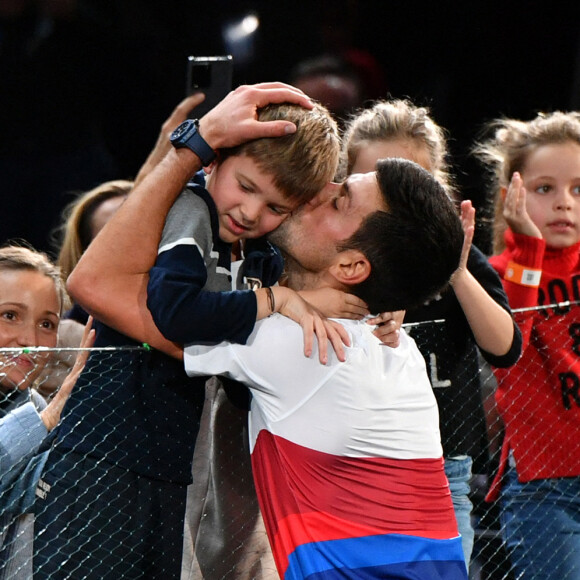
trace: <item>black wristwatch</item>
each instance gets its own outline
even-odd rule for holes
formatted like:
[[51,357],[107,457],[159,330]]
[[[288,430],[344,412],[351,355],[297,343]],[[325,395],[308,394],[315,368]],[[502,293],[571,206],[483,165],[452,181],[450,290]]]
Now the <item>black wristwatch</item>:
[[170,141],[175,148],[187,147],[200,158],[203,167],[210,165],[216,159],[216,153],[208,144],[199,133],[199,123],[197,119],[188,119],[179,125],[173,132],[170,137]]

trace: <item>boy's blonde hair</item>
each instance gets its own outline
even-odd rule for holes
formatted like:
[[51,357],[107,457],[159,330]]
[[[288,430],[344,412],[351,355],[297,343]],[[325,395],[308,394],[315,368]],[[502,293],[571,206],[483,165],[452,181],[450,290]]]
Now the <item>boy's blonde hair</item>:
[[493,245],[493,254],[500,254],[505,248],[504,232],[508,228],[503,213],[503,199],[501,194],[502,188],[508,187],[514,172],[522,172],[530,154],[542,146],[570,142],[580,144],[580,113],[555,111],[551,113],[539,113],[532,121],[524,121],[503,118],[494,120],[487,125],[487,129],[493,133],[493,137],[476,145],[473,151],[487,168],[491,175],[491,188],[494,198]]
[[92,216],[102,203],[110,199],[120,197],[126,197],[133,186],[133,182],[126,180],[115,180],[105,182],[94,188],[81,194],[64,208],[62,215],[62,224],[55,234],[61,239],[59,253],[57,262],[66,280],[78,262],[92,240],[91,223]]
[[8,245],[0,248],[0,271],[32,271],[37,272],[49,278],[53,281],[59,299],[60,315],[69,305],[69,298],[66,292],[60,270],[50,259],[46,254],[23,246]]
[[325,107],[317,103],[312,110],[286,103],[268,105],[257,112],[260,121],[286,120],[294,123],[298,129],[295,133],[280,137],[256,139],[233,148],[219,150],[220,162],[230,156],[245,155],[253,159],[263,172],[272,176],[274,183],[287,199],[301,203],[310,201],[334,176],[338,162],[340,147],[340,140],[337,124]]
[[426,150],[430,160],[430,171],[453,198],[452,186],[447,161],[448,152],[445,131],[433,121],[428,108],[415,106],[409,100],[401,99],[376,101],[369,107],[352,116],[344,132],[338,177],[340,181],[350,174],[361,150],[371,142],[407,141],[412,142],[415,146]]

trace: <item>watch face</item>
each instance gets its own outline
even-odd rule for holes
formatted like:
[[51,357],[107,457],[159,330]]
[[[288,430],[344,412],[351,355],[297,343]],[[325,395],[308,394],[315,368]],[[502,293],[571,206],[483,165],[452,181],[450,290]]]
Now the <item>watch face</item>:
[[176,149],[186,147],[196,154],[204,166],[208,166],[215,158],[215,153],[198,133],[198,121],[189,119],[179,125],[171,134],[170,141]]
[[179,139],[179,138],[189,130],[191,125],[191,121],[188,120],[180,124],[173,132],[171,136],[171,140]]

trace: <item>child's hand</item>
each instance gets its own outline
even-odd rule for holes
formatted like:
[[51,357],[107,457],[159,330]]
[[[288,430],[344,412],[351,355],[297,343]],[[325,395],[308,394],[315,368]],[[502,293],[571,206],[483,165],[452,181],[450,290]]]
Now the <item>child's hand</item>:
[[541,239],[543,237],[540,230],[532,220],[529,215],[526,208],[526,191],[523,185],[523,181],[519,172],[514,172],[504,200],[503,215],[508,225],[513,232]]
[[372,333],[385,345],[394,348],[398,347],[400,343],[400,331],[406,311],[402,310],[401,311],[385,312],[376,317],[370,318],[365,322],[370,325],[376,325],[377,327]]
[[458,267],[451,277],[450,284],[453,286],[461,276],[463,273],[467,272],[467,263],[473,239],[475,228],[475,211],[470,200],[465,200],[461,202],[461,221],[464,233],[464,239],[460,261]]
[[[75,384],[85,365],[89,352],[88,350],[81,350],[78,353],[74,364],[70,372],[64,380],[62,385],[48,405],[40,414],[42,420],[49,432],[57,425],[60,420],[61,413],[68,398]],[[88,349],[93,346],[95,338],[95,331],[91,329],[93,320],[90,316],[85,327],[80,347],[84,349]]]
[[305,290],[299,292],[300,296],[313,306],[324,316],[330,318],[341,318],[359,320],[368,315],[369,313],[366,303],[354,295],[336,289],[328,288],[322,288],[315,290]]
[[319,359],[322,364],[326,364],[328,360],[328,342],[330,342],[339,360],[343,362],[346,360],[344,345],[350,346],[350,340],[344,327],[338,323],[324,318],[321,313],[307,302],[296,292],[288,288],[276,286],[276,303],[279,304],[278,312],[290,318],[302,326],[304,337],[304,353],[308,358],[312,353],[314,334],[318,340],[319,354]]

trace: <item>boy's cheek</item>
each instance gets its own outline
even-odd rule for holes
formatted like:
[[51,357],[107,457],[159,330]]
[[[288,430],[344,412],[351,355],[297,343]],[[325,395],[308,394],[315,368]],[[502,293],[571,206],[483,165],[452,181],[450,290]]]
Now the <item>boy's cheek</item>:
[[261,220],[259,227],[252,231],[249,237],[254,238],[261,237],[269,233],[274,230],[284,222],[288,218],[290,214],[286,214],[283,216],[269,216]]

